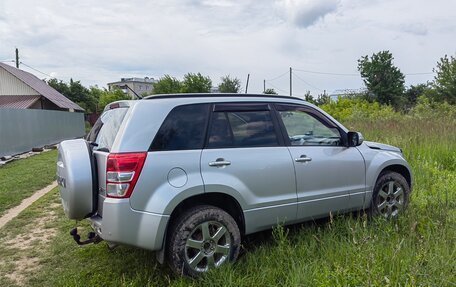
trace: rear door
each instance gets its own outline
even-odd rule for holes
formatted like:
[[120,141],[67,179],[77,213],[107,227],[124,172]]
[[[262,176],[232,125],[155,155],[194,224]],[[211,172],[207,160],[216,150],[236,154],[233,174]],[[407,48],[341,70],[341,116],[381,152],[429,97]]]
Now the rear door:
[[98,187],[98,210],[97,212],[101,217],[103,213],[103,203],[106,196],[106,166],[107,158],[111,149],[120,127],[128,110],[128,106],[123,106],[107,110],[101,115],[87,136],[87,140],[92,143],[93,147],[92,151],[95,158],[95,167],[92,167],[98,172],[94,173],[97,177]]
[[285,147],[275,115],[271,111],[271,105],[266,103],[229,103],[225,104],[214,104],[210,122],[206,146],[202,153],[201,160],[201,170],[206,192],[220,192],[229,194],[236,198],[241,204],[243,209],[246,223],[246,232],[249,233],[269,228],[278,223],[286,223],[296,219],[296,190],[294,170],[287,147]]
[[362,205],[365,189],[365,168],[363,158],[357,148],[348,148],[343,145],[343,131],[323,115],[313,108],[297,105],[276,104],[278,117],[286,134],[285,138],[287,142],[296,173],[298,204],[298,216],[299,220],[328,216],[330,212],[336,212],[350,209],[355,206]]

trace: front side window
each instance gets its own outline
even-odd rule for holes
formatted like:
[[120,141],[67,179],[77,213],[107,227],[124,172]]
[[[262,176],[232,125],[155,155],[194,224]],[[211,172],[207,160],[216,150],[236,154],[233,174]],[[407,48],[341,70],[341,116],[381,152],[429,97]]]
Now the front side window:
[[209,112],[209,104],[195,104],[193,105],[184,105],[174,108],[168,115],[156,135],[152,143],[150,150],[153,151],[176,150],[180,150],[203,149],[206,128]]
[[320,119],[314,114],[299,108],[285,108],[279,109],[279,113],[289,137],[290,143],[293,146],[315,145],[334,146],[340,145],[341,141],[341,138],[339,130],[331,124]]
[[213,113],[211,127],[209,134],[208,147],[213,148],[244,147],[278,146],[279,142],[274,127],[270,111],[217,111]]

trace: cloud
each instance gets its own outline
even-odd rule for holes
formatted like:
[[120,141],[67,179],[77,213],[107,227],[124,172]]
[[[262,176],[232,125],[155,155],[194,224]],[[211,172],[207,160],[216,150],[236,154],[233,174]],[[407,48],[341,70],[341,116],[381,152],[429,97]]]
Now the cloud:
[[[14,58],[14,48],[19,47],[21,61],[35,68],[64,80],[80,80],[85,85],[104,85],[124,77],[158,77],[168,74],[181,78],[187,72],[198,72],[211,77],[215,85],[226,73],[240,78],[245,86],[246,75],[250,73],[249,92],[262,92],[264,79],[272,79],[293,67],[296,76],[293,81],[293,93],[302,96],[308,89],[314,94],[337,89],[360,88],[362,84],[361,78],[306,73],[298,70],[357,74],[357,60],[360,56],[390,49],[399,68],[408,73],[431,71],[438,59],[445,54],[452,54],[456,45],[454,18],[456,3],[445,0],[418,3],[414,0],[313,0],[213,0],[136,0],[64,1],[44,0],[0,0],[0,60]],[[281,93],[288,94],[289,79],[286,75],[265,84],[269,87],[276,86]],[[414,84],[431,80],[432,76],[409,76],[407,84]]]
[[328,14],[336,11],[340,3],[340,0],[281,0],[276,3],[282,11],[287,21],[291,22],[297,26],[302,28],[306,28],[315,24],[318,20],[323,18],[324,16]]
[[422,23],[405,23],[400,25],[400,30],[401,30],[406,33],[409,33],[420,36],[424,36],[428,34],[428,30],[426,26]]

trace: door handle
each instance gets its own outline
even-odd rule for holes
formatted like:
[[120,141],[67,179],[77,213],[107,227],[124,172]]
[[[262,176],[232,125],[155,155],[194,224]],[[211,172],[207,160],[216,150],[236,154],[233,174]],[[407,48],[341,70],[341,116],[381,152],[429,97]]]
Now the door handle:
[[226,166],[231,164],[231,162],[229,161],[227,161],[222,158],[218,158],[218,159],[215,160],[217,161],[209,162],[209,166],[214,167],[221,167]]
[[308,162],[312,161],[312,158],[308,157],[305,155],[301,155],[300,158],[296,158],[295,161],[298,162]]

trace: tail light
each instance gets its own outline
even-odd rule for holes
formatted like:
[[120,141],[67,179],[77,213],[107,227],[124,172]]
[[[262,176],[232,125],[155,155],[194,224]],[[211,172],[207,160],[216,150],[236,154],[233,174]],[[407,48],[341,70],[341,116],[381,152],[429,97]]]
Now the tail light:
[[106,193],[108,197],[117,198],[129,198],[131,195],[142,170],[147,154],[146,152],[142,153],[127,153],[109,154],[107,161],[106,180]]

